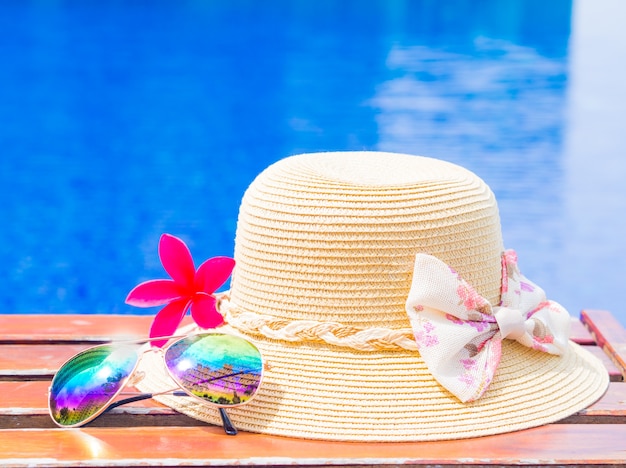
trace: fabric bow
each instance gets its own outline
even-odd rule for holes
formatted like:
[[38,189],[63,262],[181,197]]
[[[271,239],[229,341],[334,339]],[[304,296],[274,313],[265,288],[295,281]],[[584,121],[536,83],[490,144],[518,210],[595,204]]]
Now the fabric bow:
[[521,274],[517,265],[517,254],[512,250],[506,250],[502,256],[502,285],[500,306],[493,306],[476,292],[457,272],[435,257],[425,254],[417,254],[412,282],[406,306],[419,350],[429,370],[437,381],[463,402],[475,401],[486,391],[492,381],[501,357],[502,342],[504,338],[513,339],[528,347],[555,355],[562,355],[568,347],[570,317],[566,310],[556,302],[547,300],[544,291]]

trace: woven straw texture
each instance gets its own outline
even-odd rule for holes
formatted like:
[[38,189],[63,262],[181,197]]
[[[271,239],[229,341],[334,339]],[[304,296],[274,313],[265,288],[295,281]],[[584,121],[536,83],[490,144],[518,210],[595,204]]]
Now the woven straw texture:
[[[262,433],[316,439],[367,441],[405,441],[455,439],[507,432],[549,423],[575,413],[600,398],[608,384],[608,375],[600,362],[573,342],[565,356],[550,356],[505,339],[498,374],[485,395],[475,403],[462,404],[433,379],[415,348],[405,307],[416,252],[423,252],[438,257],[452,267],[494,305],[499,304],[503,245],[496,201],[488,186],[472,173],[456,165],[425,157],[373,152],[305,154],[283,159],[262,172],[245,192],[240,209],[235,246],[236,265],[229,295],[220,308],[231,324],[224,328],[254,341],[263,354],[268,366],[258,395],[248,404],[228,411],[237,428]],[[155,392],[175,387],[154,355],[148,354],[141,364],[147,376],[138,386],[145,391]],[[156,398],[185,414],[220,425],[218,411],[185,398],[164,395]]]

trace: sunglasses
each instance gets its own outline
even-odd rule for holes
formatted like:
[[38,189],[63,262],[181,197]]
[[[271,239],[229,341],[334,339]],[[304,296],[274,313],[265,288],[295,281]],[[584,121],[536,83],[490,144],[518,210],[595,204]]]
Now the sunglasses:
[[[50,416],[57,425],[63,427],[79,427],[93,420],[106,411],[124,404],[150,398],[154,396],[172,392],[176,395],[189,396],[218,408],[225,432],[230,435],[235,435],[237,430],[228,417],[225,408],[243,405],[252,399],[260,386],[264,364],[261,354],[257,347],[241,337],[220,333],[205,333],[181,337],[166,337],[134,342],[103,344],[85,350],[66,361],[55,374],[50,387],[48,402]],[[139,394],[133,397],[115,401],[133,377],[141,357],[148,351],[161,353],[168,373],[179,387],[162,392]],[[164,348],[153,348],[149,342],[177,338]]]

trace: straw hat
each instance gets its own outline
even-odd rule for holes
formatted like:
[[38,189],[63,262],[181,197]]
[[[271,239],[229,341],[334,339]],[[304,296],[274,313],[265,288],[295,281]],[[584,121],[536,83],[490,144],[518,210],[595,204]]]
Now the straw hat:
[[[228,323],[224,328],[256,343],[267,363],[263,384],[249,404],[227,410],[238,429],[261,433],[315,439],[363,441],[410,441],[455,439],[509,432],[553,422],[575,413],[597,400],[607,390],[608,374],[598,359],[567,339],[569,316],[555,303],[545,301],[542,290],[518,273],[513,252],[504,251],[496,199],[487,185],[473,173],[453,164],[425,157],[376,152],[341,152],[296,155],[276,162],[259,175],[244,194],[239,214],[234,254],[236,265],[229,292],[221,299],[220,308]],[[218,410],[180,397],[163,394],[156,399],[190,416],[221,425]],[[151,393],[174,387],[155,354],[148,353],[142,364],[147,375],[138,387]]]

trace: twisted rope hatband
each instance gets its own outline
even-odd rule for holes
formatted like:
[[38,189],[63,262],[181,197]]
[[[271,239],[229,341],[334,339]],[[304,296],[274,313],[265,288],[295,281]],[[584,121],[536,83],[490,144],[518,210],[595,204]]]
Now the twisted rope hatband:
[[225,294],[218,302],[220,311],[225,317],[225,321],[231,326],[245,333],[264,336],[268,338],[293,342],[318,342],[365,351],[403,349],[413,351],[418,351],[412,328],[397,329],[379,328],[375,327],[366,329],[345,325],[335,322],[321,322],[309,320],[303,320],[289,321],[239,310],[235,305],[229,302],[228,298]]

